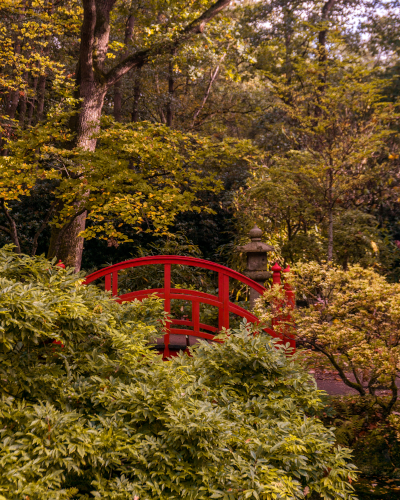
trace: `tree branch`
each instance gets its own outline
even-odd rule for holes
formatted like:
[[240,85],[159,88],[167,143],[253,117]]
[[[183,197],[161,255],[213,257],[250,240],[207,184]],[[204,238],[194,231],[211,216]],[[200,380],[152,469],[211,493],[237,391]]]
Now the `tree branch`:
[[[105,76],[105,83],[107,87],[114,85],[122,76],[135,67],[141,67],[148,61],[149,57],[159,54],[164,54],[179,46],[187,40],[193,35],[201,34],[204,30],[205,25],[220,13],[226,7],[231,3],[231,0],[218,0],[200,16],[187,26],[173,39],[156,45],[147,49],[140,50],[128,56],[108,72]],[[90,2],[94,0],[86,0],[86,2]]]
[[2,226],[0,224],[0,230],[1,230],[11,236],[11,232],[10,229],[6,228],[8,227]]
[[390,390],[392,391],[392,395],[391,399],[388,404],[389,405],[382,405],[380,402],[380,406],[384,409],[385,417],[388,417],[393,407],[397,400],[398,396],[398,389],[396,385],[396,376],[392,376],[391,379],[391,383]]
[[111,11],[116,3],[116,0],[95,0],[96,10],[96,19],[94,31],[94,39],[95,49],[93,53],[93,66],[96,72],[100,72],[102,73],[105,60],[107,55],[110,30],[110,24],[109,20]]
[[211,69],[209,83],[205,92],[202,102],[199,107],[195,113],[193,117],[192,124],[192,128],[194,128],[196,120],[198,116],[204,107],[210,94],[211,88],[219,72],[220,64],[223,60],[225,56],[225,54],[221,59],[220,63],[218,63],[214,72]]
[[339,375],[344,383],[348,386],[354,389],[359,392],[361,396],[365,396],[365,391],[361,383],[357,384],[353,382],[347,378],[343,369],[336,361],[333,355],[330,354],[324,349],[315,342],[310,341],[305,338],[305,342],[312,346],[327,357],[331,363],[336,369],[338,371]]
[[16,248],[16,252],[20,255],[21,251],[17,230],[16,225],[14,220],[11,216],[9,212],[6,207],[4,199],[2,199],[1,202],[1,207],[8,221],[10,227],[10,231],[9,232],[13,242],[15,244]]

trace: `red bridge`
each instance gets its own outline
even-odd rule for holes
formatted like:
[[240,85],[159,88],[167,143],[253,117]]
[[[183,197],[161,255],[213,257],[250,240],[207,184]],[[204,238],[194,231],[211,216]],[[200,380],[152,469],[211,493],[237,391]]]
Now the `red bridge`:
[[[159,349],[163,351],[163,357],[166,358],[180,350],[185,349],[197,342],[199,338],[212,341],[217,333],[229,327],[230,313],[237,315],[253,323],[258,323],[258,318],[249,311],[230,301],[229,284],[231,279],[236,280],[248,286],[261,294],[265,291],[265,288],[247,277],[227,267],[198,258],[167,255],[163,256],[145,257],[128,260],[102,269],[93,273],[86,278],[85,285],[105,277],[105,290],[112,292],[119,302],[132,301],[136,299],[141,300],[153,294],[164,300],[164,311],[170,315],[171,311],[171,299],[190,301],[192,305],[192,316],[191,320],[173,318],[169,316],[163,338],[157,340]],[[218,272],[218,296],[198,291],[171,287],[171,265],[186,265]],[[130,292],[122,295],[118,295],[118,272],[130,268],[160,264],[164,266],[164,287]],[[218,307],[218,328],[200,322],[200,307],[201,303]],[[280,273],[281,269],[279,265],[275,264],[272,269],[273,273],[273,284],[278,286],[281,282]],[[294,305],[294,294],[289,288],[285,286],[287,296],[290,303]],[[265,328],[264,331],[273,337],[283,338],[272,328]],[[287,335],[283,340],[290,343],[291,347],[295,348],[295,341],[293,336]],[[279,321],[279,317],[272,322],[276,325]]]

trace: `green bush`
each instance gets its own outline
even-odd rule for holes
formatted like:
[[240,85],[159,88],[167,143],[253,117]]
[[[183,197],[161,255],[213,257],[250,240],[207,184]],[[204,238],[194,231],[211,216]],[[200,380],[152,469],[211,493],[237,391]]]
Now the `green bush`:
[[[359,471],[365,476],[378,477],[396,477],[400,479],[400,442],[396,437],[396,430],[383,415],[380,406],[376,404],[376,399],[370,396],[364,397],[357,395],[349,395],[345,396],[329,396],[327,404],[320,416],[325,425],[334,427],[337,440],[341,445],[351,447],[353,451],[353,457]],[[400,408],[398,401],[394,409],[397,415]],[[380,396],[389,400],[390,396]]]
[[[326,406],[320,414],[321,419],[326,426],[333,427],[338,443],[344,446],[350,446],[353,450],[353,461],[360,473],[359,480],[354,484],[358,500],[394,500],[399,498],[400,486],[400,441],[397,435],[397,430],[388,419],[383,418],[382,410],[372,396],[362,397],[355,395],[347,396],[331,396],[326,398]],[[394,408],[394,414],[399,414],[400,405],[398,401]],[[389,400],[391,396],[380,396]]]
[[306,372],[301,369],[296,356],[290,356],[263,335],[252,336],[247,325],[225,337],[225,343],[214,345],[201,343],[190,356],[184,355],[165,362],[147,347],[147,341],[162,325],[161,302],[155,299],[121,305],[93,286],[83,287],[79,276],[55,267],[43,258],[17,257],[9,247],[0,252],[0,304],[1,320],[0,357],[2,398],[0,404],[0,494],[9,500],[54,500],[72,498],[137,499],[301,499],[314,492],[327,499],[353,499],[350,482],[355,476],[348,448],[336,447],[334,434],[312,415],[322,408],[319,393]]

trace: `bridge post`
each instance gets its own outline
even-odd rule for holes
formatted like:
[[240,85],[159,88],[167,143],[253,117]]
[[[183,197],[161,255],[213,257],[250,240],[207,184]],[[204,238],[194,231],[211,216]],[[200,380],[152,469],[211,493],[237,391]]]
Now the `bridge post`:
[[[263,234],[262,230],[255,225],[248,234],[251,240],[251,242],[243,246],[238,246],[237,250],[246,254],[247,258],[247,265],[244,274],[251,279],[257,282],[259,285],[264,286],[264,282],[272,275],[268,270],[268,264],[267,253],[275,249],[271,246],[262,242],[261,238]],[[256,299],[261,295],[258,292],[250,288],[250,309],[254,308]]]

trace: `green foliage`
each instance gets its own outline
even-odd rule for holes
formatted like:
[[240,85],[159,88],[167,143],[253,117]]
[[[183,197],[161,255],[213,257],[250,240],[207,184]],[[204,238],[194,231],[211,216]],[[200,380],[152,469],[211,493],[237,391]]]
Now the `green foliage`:
[[[390,267],[390,248],[382,253],[374,251],[368,240],[383,248],[386,242],[384,236],[377,231],[378,221],[369,213],[372,207],[396,197],[394,180],[397,167],[390,152],[389,144],[395,133],[395,124],[398,118],[393,105],[383,102],[383,82],[360,62],[341,56],[338,46],[332,45],[327,63],[322,63],[310,54],[292,64],[292,70],[297,78],[289,81],[285,75],[273,78],[272,92],[275,106],[279,111],[283,122],[276,125],[284,136],[284,147],[276,148],[270,152],[268,161],[250,179],[247,191],[242,194],[242,203],[257,213],[261,224],[271,235],[271,242],[279,244],[284,259],[292,263],[299,259],[314,260],[322,259],[324,255],[345,265],[354,262],[371,264],[377,262]],[[351,232],[344,232],[344,225],[350,225],[352,218],[355,226]]]
[[[59,99],[71,93],[71,82],[67,70],[69,58],[63,49],[59,55],[54,54],[60,49],[60,40],[64,40],[79,34],[79,22],[82,10],[79,0],[69,0],[56,8],[51,4],[44,4],[37,0],[26,2],[22,0],[2,0],[0,7],[0,63],[2,70],[0,77],[0,85],[3,90],[2,98],[0,104],[0,135],[13,140],[14,128],[29,126],[43,118],[44,98],[46,79],[51,79],[53,97]],[[34,106],[43,108],[33,115]],[[40,101],[39,106],[34,101]]]
[[[353,450],[353,459],[362,476],[354,486],[358,498],[368,500],[377,498],[386,500],[398,498],[399,485],[400,447],[400,442],[396,436],[396,430],[383,416],[374,399],[370,397],[362,398],[354,394],[353,396],[327,397],[327,405],[319,415],[325,425],[334,428],[336,437],[339,443],[345,446],[350,446]],[[399,411],[398,402],[394,409]]]
[[[396,382],[400,360],[399,338],[400,332],[400,284],[390,283],[381,275],[371,268],[365,269],[358,265],[349,266],[347,272],[335,265],[312,263],[298,263],[287,280],[287,285],[292,286],[300,305],[292,311],[286,300],[283,286],[273,288],[265,292],[264,299],[271,304],[263,315],[267,321],[275,314],[283,315],[284,321],[276,329],[296,328],[295,333],[297,341],[302,345],[312,350],[317,360],[320,358],[336,369],[344,383],[355,390],[362,396],[372,395],[385,418],[389,416],[398,397]],[[383,388],[390,391],[392,398],[381,398],[378,391]]]
[[[2,381],[0,391],[5,395],[21,398],[53,401],[60,397],[66,402],[59,385],[74,380],[94,367],[97,359],[110,353],[111,345],[124,339],[134,337],[138,356],[146,356],[145,346],[149,338],[155,335],[161,327],[154,316],[161,315],[161,302],[153,300],[126,304],[122,307],[115,304],[107,295],[96,288],[82,286],[83,277],[55,266],[43,257],[15,257],[9,245],[0,250],[0,284],[2,291],[0,298],[1,324],[0,374]],[[61,342],[63,346],[54,342]]]
[[[382,413],[373,398],[354,395],[346,396],[327,396],[324,400],[326,405],[318,415],[326,426],[333,428],[336,436],[337,442],[344,446],[350,446],[353,450],[353,460],[361,474],[353,485],[357,496],[361,500],[397,500],[400,487],[400,481],[398,473],[398,469],[400,462],[400,443],[396,436],[395,430],[387,420],[383,419]],[[398,410],[398,403],[394,409]]]
[[58,205],[58,211],[51,221],[53,225],[60,227],[74,220],[78,211],[86,210],[91,223],[82,235],[89,239],[95,237],[115,241],[126,241],[130,239],[119,228],[127,224],[131,231],[152,231],[165,233],[179,212],[209,210],[196,198],[199,191],[219,192],[223,186],[215,174],[237,161],[253,161],[254,148],[245,141],[226,140],[222,142],[205,139],[193,134],[186,134],[172,130],[166,126],[147,123],[123,125],[105,119],[103,129],[99,136],[99,145],[95,152],[68,147],[66,140],[71,138],[67,122],[69,115],[60,111],[51,121],[25,133],[10,146],[9,155],[0,159],[0,196],[6,203],[20,201],[22,196],[29,196],[38,182],[44,179],[53,181],[53,207]]
[[[83,287],[78,276],[53,266],[43,258],[17,257],[10,248],[4,248],[0,256],[2,301],[1,373],[3,394],[0,406],[0,493],[8,499],[81,499],[96,498],[131,499],[137,497],[147,499],[185,498],[266,499],[303,498],[313,490],[328,500],[353,498],[349,480],[356,478],[348,449],[336,447],[334,435],[313,415],[322,407],[319,394],[309,376],[300,366],[298,356],[290,356],[265,336],[253,335],[247,325],[225,337],[222,344],[200,344],[190,356],[184,355],[165,363],[145,345],[148,337],[156,333],[160,302],[151,300],[120,305],[93,286]],[[51,340],[61,340],[64,345],[52,344]]]

